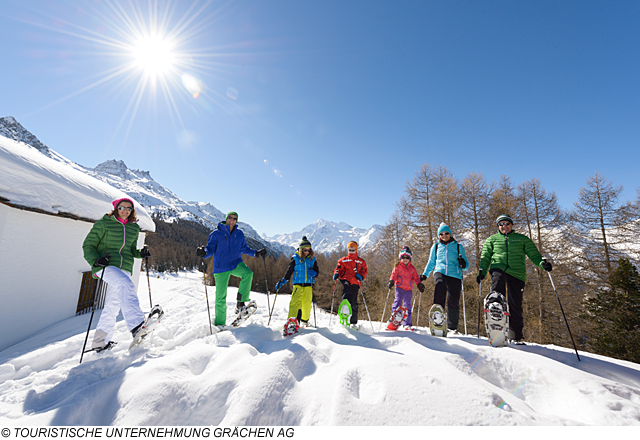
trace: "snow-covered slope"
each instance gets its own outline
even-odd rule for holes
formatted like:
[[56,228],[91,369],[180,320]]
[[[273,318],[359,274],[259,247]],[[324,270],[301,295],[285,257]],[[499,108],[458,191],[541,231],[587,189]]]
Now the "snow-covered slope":
[[307,237],[316,251],[324,253],[335,251],[342,247],[346,248],[347,243],[352,240],[358,242],[361,250],[370,246],[375,242],[378,233],[383,227],[376,224],[367,229],[357,228],[351,226],[343,222],[337,223],[320,219],[315,222],[307,226],[300,231],[287,234],[278,235],[270,238],[270,240],[286,245],[297,247],[303,236]]
[[[15,206],[33,208],[53,214],[69,214],[84,219],[96,221],[111,209],[111,200],[128,196],[124,192],[88,175],[68,162],[57,160],[55,156],[43,155],[41,151],[24,143],[0,136],[0,197]],[[147,211],[141,208],[138,212],[139,225],[144,231],[155,231],[155,225]]]
[[[61,425],[122,425],[127,426],[208,425],[242,426],[249,425],[588,425],[601,426],[640,425],[640,365],[582,352],[580,363],[572,349],[533,344],[503,348],[490,348],[486,340],[472,336],[432,337],[422,329],[416,333],[378,331],[379,324],[364,322],[361,333],[345,328],[319,310],[317,314],[317,329],[310,328],[286,340],[280,333],[288,313],[287,295],[278,301],[269,327],[266,295],[251,292],[260,307],[247,324],[237,330],[210,335],[204,291],[199,272],[175,274],[152,274],[151,285],[154,302],[162,305],[167,315],[150,339],[135,349],[127,350],[131,337],[123,320],[117,322],[114,340],[120,343],[111,351],[101,354],[88,353],[80,366],[78,362],[90,315],[69,318],[0,353],[0,426]],[[235,289],[230,288],[227,306],[231,311],[235,304]],[[146,284],[138,291],[142,298],[148,295]]]

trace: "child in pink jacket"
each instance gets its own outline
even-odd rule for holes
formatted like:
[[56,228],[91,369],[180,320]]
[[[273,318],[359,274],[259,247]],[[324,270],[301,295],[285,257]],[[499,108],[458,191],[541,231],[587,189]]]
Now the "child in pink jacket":
[[395,296],[392,308],[395,311],[398,307],[403,306],[408,309],[408,314],[404,322],[405,327],[411,327],[412,323],[411,305],[412,299],[412,283],[416,284],[421,293],[424,291],[424,286],[421,282],[417,271],[411,262],[412,258],[411,250],[408,246],[404,246],[399,254],[400,261],[393,269],[388,285],[390,289],[395,286]]

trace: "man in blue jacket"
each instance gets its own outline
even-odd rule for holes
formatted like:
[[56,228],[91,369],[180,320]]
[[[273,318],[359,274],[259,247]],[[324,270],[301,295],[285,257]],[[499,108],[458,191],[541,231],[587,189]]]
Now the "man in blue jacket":
[[197,248],[197,256],[205,258],[214,255],[213,273],[216,287],[215,314],[215,326],[226,325],[226,304],[227,290],[230,276],[232,275],[241,279],[238,290],[236,313],[240,313],[245,307],[245,302],[249,301],[249,295],[253,277],[253,273],[242,260],[241,254],[264,257],[267,253],[265,249],[255,250],[248,246],[243,232],[237,228],[238,214],[232,211],[227,214],[224,222],[219,223],[216,229],[209,236],[207,246]]

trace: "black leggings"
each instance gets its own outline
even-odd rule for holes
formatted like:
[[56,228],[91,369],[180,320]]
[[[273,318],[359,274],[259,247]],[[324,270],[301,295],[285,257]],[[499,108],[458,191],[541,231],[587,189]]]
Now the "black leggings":
[[[447,327],[451,330],[457,330],[459,319],[459,305],[461,290],[461,280],[456,278],[445,275],[439,272],[435,272],[434,275],[435,284],[434,297],[434,304],[438,304],[444,308],[445,308],[445,299],[447,306]],[[447,299],[447,290],[449,294]]]

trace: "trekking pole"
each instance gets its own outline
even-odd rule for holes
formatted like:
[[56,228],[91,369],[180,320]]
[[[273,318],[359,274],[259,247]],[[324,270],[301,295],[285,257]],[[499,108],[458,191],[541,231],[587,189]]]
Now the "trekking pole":
[[379,330],[381,330],[382,325],[385,312],[386,312],[386,305],[387,305],[391,290],[391,288],[389,288],[388,293],[383,310],[383,313],[381,318]]
[[[482,281],[481,279],[479,283],[478,296],[478,315],[477,334],[477,338],[479,338],[480,329],[481,309],[481,289]],[[481,268],[479,272],[483,271],[482,270]]]
[[419,294],[418,305],[418,312],[417,316],[416,327],[418,327],[419,323],[420,308],[421,302],[421,296],[422,292],[420,290]]
[[462,290],[463,310],[464,325],[465,331],[465,336],[467,333],[466,312],[465,307],[465,303],[464,284],[464,276],[463,274],[461,280]]
[[271,319],[274,308],[275,310],[275,305],[277,298],[277,294],[278,296],[279,289],[277,289],[276,292],[274,300],[274,304],[272,308],[269,313],[269,315],[268,326],[269,326]]
[[206,279],[206,264],[204,264],[204,260],[202,260],[203,266],[203,278],[205,289],[205,294],[206,298],[209,321],[211,335],[213,334],[212,327],[212,325],[210,313],[210,308],[209,304],[207,288]]
[[100,279],[94,294],[94,301],[91,315],[90,320],[85,339],[79,363],[81,364],[85,350],[91,326],[92,321],[97,304],[98,296],[102,286],[103,281],[103,277],[106,266],[104,266],[102,270]]
[[552,278],[550,272],[548,272],[549,277],[555,294],[557,299],[567,327],[570,336],[573,344],[576,355],[579,361],[581,361],[579,354],[577,349],[571,332],[569,326],[567,319],[562,306]]
[[263,254],[262,256],[264,265],[265,273],[265,280],[267,292],[268,308],[269,309],[270,309],[269,290],[269,286],[267,278],[266,260],[266,256]]
[[337,282],[335,279],[334,284],[332,299],[331,305],[330,318],[329,326],[330,328],[331,324],[333,313],[333,307],[334,303],[335,293]]
[[375,332],[371,318],[368,309],[364,295],[363,289],[360,290],[363,298],[363,302],[365,306],[372,329],[372,333]]
[[146,273],[148,284],[149,295],[150,301],[150,307],[153,308],[152,298],[151,295],[151,291],[149,275],[149,259],[147,256],[145,259]]
[[[316,305],[314,301],[313,300],[313,293],[312,295],[312,301],[314,316],[314,328],[317,328],[316,313]],[[275,300],[274,301],[275,303]]]

